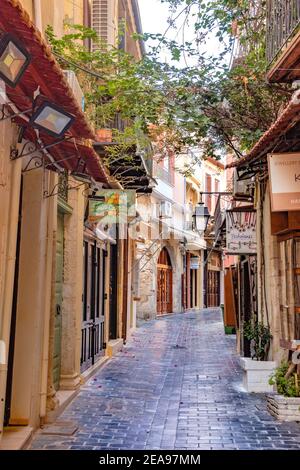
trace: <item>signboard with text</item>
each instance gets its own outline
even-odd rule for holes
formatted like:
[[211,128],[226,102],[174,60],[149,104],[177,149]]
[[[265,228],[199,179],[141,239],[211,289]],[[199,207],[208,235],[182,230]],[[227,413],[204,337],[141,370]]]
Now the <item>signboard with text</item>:
[[256,254],[257,250],[256,221],[256,211],[252,210],[236,211],[232,210],[226,212],[226,248],[227,254]]
[[272,212],[285,211],[300,211],[300,153],[285,153],[281,154],[268,154],[268,162],[270,178],[270,184],[271,206]]

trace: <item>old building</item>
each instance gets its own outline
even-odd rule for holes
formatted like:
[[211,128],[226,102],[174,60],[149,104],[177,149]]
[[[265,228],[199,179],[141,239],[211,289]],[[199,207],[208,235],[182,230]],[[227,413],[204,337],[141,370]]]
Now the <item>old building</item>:
[[[55,60],[44,37],[45,28],[50,24],[58,37],[64,32],[64,23],[92,25],[97,29],[97,18],[102,15],[101,25],[111,31],[104,2],[90,1],[22,1],[1,0],[1,41],[9,41],[11,32],[25,59],[22,71],[15,78],[7,69],[7,80],[0,82],[1,115],[0,120],[0,338],[4,359],[0,365],[0,440],[3,434],[3,425],[9,427],[11,437],[14,424],[17,432],[16,447],[21,446],[32,431],[42,423],[53,418],[72,397],[80,385],[106,357],[116,351],[115,341],[120,337],[117,347],[121,346],[130,329],[136,325],[131,294],[131,279],[129,273],[134,251],[134,242],[127,239],[120,241],[89,221],[89,196],[102,189],[119,188],[115,181],[110,181],[101,159],[92,143],[98,140],[84,113],[83,94],[74,72],[62,70]],[[117,30],[120,19],[128,21],[129,31],[141,28],[136,1],[118,2],[111,19]],[[141,54],[142,46],[141,42],[131,42],[129,32],[126,41],[127,50]],[[33,105],[38,125],[29,120]],[[55,121],[56,113],[62,113],[63,118]],[[61,130],[52,127],[61,123],[65,124]],[[39,113],[43,111],[43,120],[38,121]],[[45,111],[49,112],[49,123],[45,118]]]
[[153,188],[152,194],[138,199],[138,212],[142,215],[138,234],[137,257],[135,265],[137,281],[135,287],[136,296],[138,300],[137,309],[137,317],[141,320],[151,319],[158,315],[201,308],[203,304],[204,251],[206,247],[203,233],[196,230],[193,217],[196,205],[200,202],[200,195],[202,171],[197,170],[193,176],[186,177],[180,169],[184,167],[185,163],[192,164],[191,149],[184,155],[175,156],[171,151],[161,153],[159,151],[154,158],[153,176],[157,183]]
[[203,200],[212,218],[211,223],[208,229],[207,250],[205,256],[203,296],[204,294],[204,307],[218,307],[223,301],[223,288],[224,282],[222,252],[215,241],[216,225],[216,220],[220,206],[226,197],[226,194],[221,195],[224,190],[224,164],[220,161],[215,160],[210,157],[203,161],[202,170]]
[[[257,246],[256,267],[245,266],[244,275],[254,277],[256,286],[248,291],[244,297],[243,316],[247,319],[257,314],[260,321],[269,326],[273,337],[269,354],[269,358],[280,362],[281,358],[290,359],[293,351],[299,347],[300,336],[299,321],[299,255],[300,214],[298,177],[300,148],[297,138],[299,127],[299,92],[298,88],[300,52],[300,39],[298,27],[300,23],[299,9],[295,2],[280,2],[274,0],[268,2],[267,33],[267,57],[268,61],[267,80],[277,83],[294,83],[295,90],[289,103],[280,113],[276,121],[265,133],[248,154],[238,162],[229,163],[227,168],[236,168],[237,181],[255,184],[254,200],[254,208],[257,214],[256,236]],[[291,22],[286,25],[286,11],[291,15]],[[249,310],[249,301],[253,308]]]

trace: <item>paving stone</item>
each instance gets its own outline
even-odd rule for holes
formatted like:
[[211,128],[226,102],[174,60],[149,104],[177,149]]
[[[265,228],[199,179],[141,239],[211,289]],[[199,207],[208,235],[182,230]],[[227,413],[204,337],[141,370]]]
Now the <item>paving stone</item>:
[[[31,444],[31,449],[91,449],[98,450],[111,449],[166,450],[277,449],[300,449],[300,423],[279,423],[267,412],[264,394],[247,394],[241,390],[242,374],[236,353],[234,336],[224,334],[220,309],[206,309],[196,313],[178,314],[146,323],[134,333],[122,351],[82,387],[81,391],[52,427],[54,435],[37,432]],[[77,430],[71,427],[75,422]],[[67,425],[64,430],[60,423]]]

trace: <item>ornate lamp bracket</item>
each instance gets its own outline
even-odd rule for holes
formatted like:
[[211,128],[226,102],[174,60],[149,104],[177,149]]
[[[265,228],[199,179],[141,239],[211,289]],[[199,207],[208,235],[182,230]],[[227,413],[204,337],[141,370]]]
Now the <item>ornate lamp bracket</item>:
[[14,160],[32,155],[36,152],[41,152],[44,150],[48,150],[53,147],[60,144],[61,143],[73,139],[72,135],[71,137],[59,139],[47,145],[40,144],[38,141],[34,142],[28,141],[25,142],[20,149],[15,147],[12,147],[10,153],[10,160]]
[[69,191],[78,189],[86,184],[85,182],[80,183],[75,185],[69,182],[68,177],[68,173],[66,172],[59,175],[59,182],[53,187],[51,191],[45,190],[42,197],[47,198],[52,197],[57,196],[55,195],[61,196],[62,199],[67,199],[66,196]]
[[46,167],[45,164],[45,156],[41,154],[35,154],[37,155],[33,155],[26,164],[22,171],[22,173],[23,173],[35,170],[41,168]]

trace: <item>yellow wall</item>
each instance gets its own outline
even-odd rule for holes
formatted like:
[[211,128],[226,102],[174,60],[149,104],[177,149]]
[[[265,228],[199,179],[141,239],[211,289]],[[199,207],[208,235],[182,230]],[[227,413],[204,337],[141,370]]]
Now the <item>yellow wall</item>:
[[59,36],[63,34],[63,26],[65,21],[71,24],[83,24],[83,0],[21,0],[21,3],[35,23],[38,23],[38,18],[35,17],[35,1],[39,2],[41,6],[42,31],[44,32],[48,25],[52,25],[55,33]]
[[30,15],[31,19],[33,18],[33,0],[20,0],[20,2],[24,8],[25,8],[29,15]]

